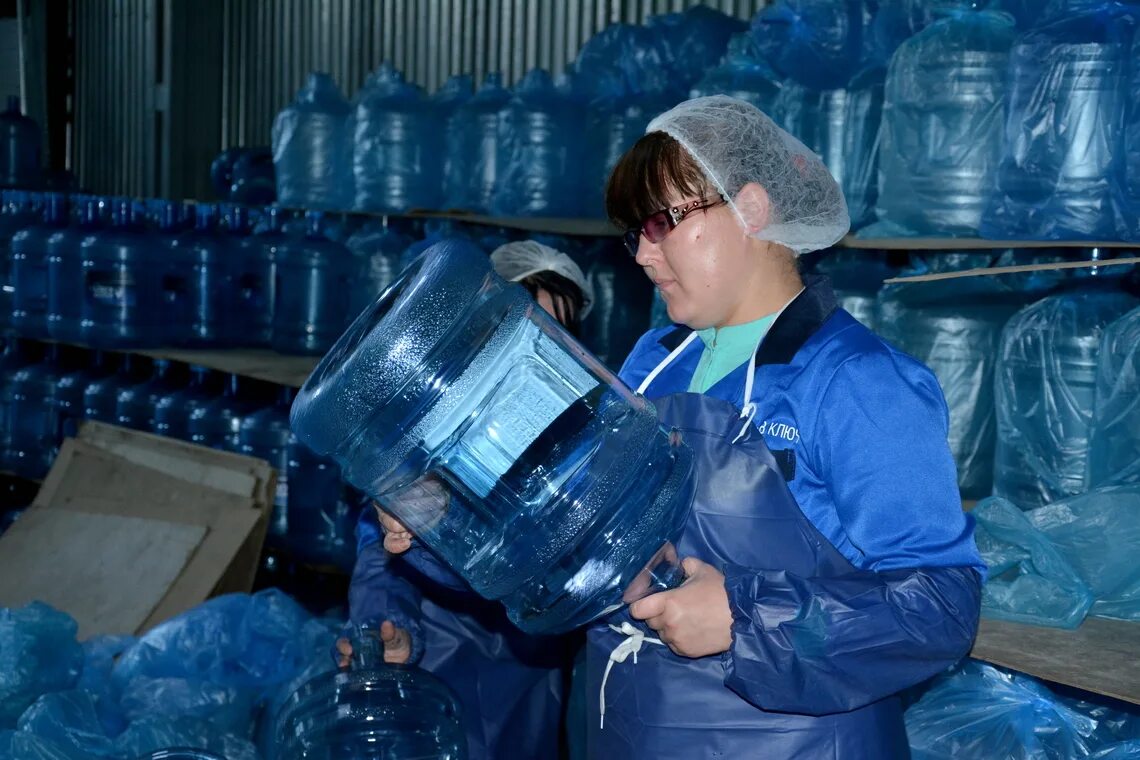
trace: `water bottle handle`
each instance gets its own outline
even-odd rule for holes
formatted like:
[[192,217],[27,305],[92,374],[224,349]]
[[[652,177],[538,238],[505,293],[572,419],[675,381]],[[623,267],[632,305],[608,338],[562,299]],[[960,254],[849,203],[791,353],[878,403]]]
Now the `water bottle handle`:
[[672,542],[666,542],[650,560],[643,569],[630,583],[623,592],[622,601],[629,604],[651,594],[669,590],[679,586],[685,581],[685,574],[680,559]]
[[374,669],[383,663],[383,645],[380,635],[380,628],[378,624],[368,623],[351,625],[346,632],[352,647],[352,653],[349,664],[344,670],[361,670]]

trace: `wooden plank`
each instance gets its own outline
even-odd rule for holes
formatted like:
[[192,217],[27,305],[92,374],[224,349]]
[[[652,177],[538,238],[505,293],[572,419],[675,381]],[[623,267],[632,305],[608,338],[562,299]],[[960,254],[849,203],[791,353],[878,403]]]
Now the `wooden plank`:
[[986,619],[981,620],[978,636],[971,655],[976,658],[1047,680],[1134,703],[1140,705],[1140,623],[1089,617],[1076,631]]
[[842,248],[872,250],[897,250],[910,251],[951,250],[955,251],[966,250],[1035,249],[1057,248],[1070,249],[1109,248],[1137,248],[1138,242],[1116,241],[1047,241],[1025,240],[991,240],[975,238],[932,237],[859,239],[848,234],[837,246]]
[[223,350],[195,351],[172,349],[162,349],[137,352],[148,356],[203,366],[223,372],[262,380],[285,386],[300,388],[319,362],[319,357],[289,356],[263,350]]
[[97,634],[138,634],[207,535],[207,527],[144,518],[32,507],[0,539],[0,606],[21,606],[33,600],[41,600],[73,616],[79,624],[78,636],[81,640]]

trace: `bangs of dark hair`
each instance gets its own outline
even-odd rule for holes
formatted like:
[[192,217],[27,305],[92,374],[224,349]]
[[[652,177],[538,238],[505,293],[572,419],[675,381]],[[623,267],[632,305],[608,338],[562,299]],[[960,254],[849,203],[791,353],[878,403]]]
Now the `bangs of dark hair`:
[[550,294],[555,311],[554,317],[575,337],[579,336],[581,324],[580,316],[585,304],[585,296],[582,290],[571,280],[555,272],[546,270],[527,276],[518,282],[536,299],[539,290],[544,290]]
[[605,199],[607,216],[621,231],[638,228],[646,217],[667,207],[677,199],[677,195],[688,196],[701,196],[706,194],[708,182],[697,163],[675,139],[663,132],[651,132],[641,137],[620,159],[611,174],[606,189]]

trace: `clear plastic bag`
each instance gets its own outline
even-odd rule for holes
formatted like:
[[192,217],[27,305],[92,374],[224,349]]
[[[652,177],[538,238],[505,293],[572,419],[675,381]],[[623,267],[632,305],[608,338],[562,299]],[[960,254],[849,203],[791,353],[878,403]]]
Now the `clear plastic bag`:
[[278,114],[274,122],[272,134],[273,158],[279,202],[288,207],[348,210],[353,201],[351,108],[329,75],[313,72],[293,103]]
[[1105,330],[1100,343],[1097,370],[1095,411],[1089,438],[1089,486],[1094,487],[1140,483],[1140,308],[1136,308],[1110,324]]
[[780,74],[812,89],[825,90],[845,87],[852,73],[858,70],[863,54],[864,21],[865,17],[862,0],[779,0],[758,13],[752,22],[752,31],[762,52]]
[[1069,707],[1042,685],[1029,677],[1008,673],[969,659],[958,669],[937,679],[921,699],[907,710],[905,719],[913,760],[962,760],[966,758],[1001,758],[1005,760],[1069,760],[1090,755],[1088,739],[1096,728],[1096,721]]
[[1003,331],[995,385],[998,431],[995,459],[994,494],[1008,498],[1024,510],[1087,490],[1089,440],[1096,400],[1097,358],[1104,329],[1137,305],[1137,300],[1124,292],[1090,281],[1075,289],[1042,299],[1013,315]]
[[21,714],[43,693],[72,689],[79,676],[83,662],[83,652],[76,640],[77,624],[73,618],[40,602],[33,602],[21,608],[0,608],[0,728],[14,727]]
[[971,235],[977,232],[1002,153],[1002,131],[1005,117],[1007,61],[1016,32],[1012,18],[1000,12],[962,12],[935,22],[902,44],[891,59],[886,79],[881,138],[878,210],[880,219],[900,226],[912,234],[943,235]]

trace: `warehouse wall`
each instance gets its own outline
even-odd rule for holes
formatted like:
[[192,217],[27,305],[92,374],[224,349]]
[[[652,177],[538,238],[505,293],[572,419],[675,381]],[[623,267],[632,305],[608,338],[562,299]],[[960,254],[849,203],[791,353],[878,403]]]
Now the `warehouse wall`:
[[[351,97],[371,69],[389,60],[411,80],[432,91],[452,73],[467,73],[479,80],[487,71],[501,71],[509,83],[537,65],[559,74],[587,38],[614,22],[641,22],[650,15],[675,11],[698,4],[697,0],[102,0],[96,2],[73,0],[77,57],[76,164],[82,185],[94,191],[142,195],[201,196],[209,191],[203,158],[229,146],[267,144],[274,114],[291,100],[309,70],[329,71]],[[746,19],[766,4],[765,0],[706,0],[704,4]]]

